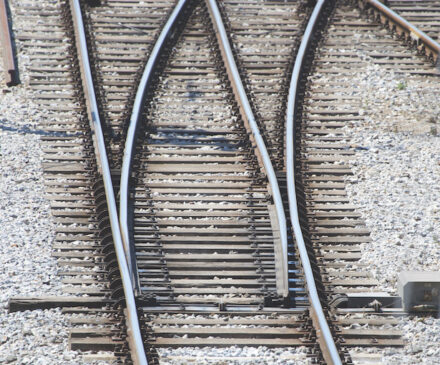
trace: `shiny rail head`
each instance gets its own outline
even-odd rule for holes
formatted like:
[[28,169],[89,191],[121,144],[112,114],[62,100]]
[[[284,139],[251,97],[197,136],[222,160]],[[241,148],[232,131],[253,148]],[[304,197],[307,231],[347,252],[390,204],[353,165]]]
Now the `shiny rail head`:
[[97,157],[97,163],[102,173],[113,241],[115,245],[115,249],[119,268],[123,285],[126,305],[126,321],[129,347],[133,350],[131,355],[135,364],[144,365],[148,364],[138,319],[137,308],[130,274],[125,255],[119,224],[118,214],[112,179],[106,151],[106,147],[99,114],[99,109],[95,94],[95,88],[91,70],[83,17],[80,2],[79,0],[69,0],[69,4],[73,20],[75,38],[77,42],[78,56],[78,61],[81,66],[81,77],[83,81],[84,89],[87,100],[87,108],[94,140],[95,140],[95,153]]
[[400,39],[410,46],[416,48],[419,54],[424,54],[434,65],[438,65],[440,60],[440,44],[434,40],[425,33],[399,15],[391,9],[387,7],[387,1],[385,0],[383,3],[378,0],[358,0],[359,7],[375,20],[381,23]]
[[121,169],[120,190],[119,219],[123,245],[136,294],[140,294],[140,281],[136,261],[134,249],[134,245],[131,241],[130,234],[128,212],[130,184],[130,177],[132,170],[132,166],[136,140],[137,129],[144,109],[145,97],[147,91],[151,86],[151,82],[155,68],[159,62],[159,58],[165,47],[166,41],[175,36],[174,32],[180,16],[185,12],[189,1],[185,0],[179,0],[167,20],[151,52],[139,83],[131,113],[127,135],[124,147],[123,160]]
[[296,195],[295,168],[295,139],[294,128],[297,119],[296,110],[297,97],[300,86],[300,77],[312,39],[319,27],[319,21],[325,16],[324,5],[331,5],[331,1],[322,0],[318,0],[310,17],[299,47],[292,73],[289,90],[286,114],[286,170],[288,197],[291,222],[300,256],[308,291],[311,308],[311,317],[315,327],[317,329],[318,341],[322,354],[326,363],[331,364],[338,365],[342,364],[341,357],[333,337],[328,321],[328,313],[324,312],[316,285],[313,271],[304,239],[299,218],[298,205]]
[[251,106],[240,76],[233,53],[217,2],[216,0],[204,0],[206,4],[216,36],[222,57],[225,64],[226,71],[234,93],[235,99],[239,107],[240,113],[247,129],[252,143],[255,143],[255,152],[268,179],[272,197],[274,203],[280,238],[279,242],[280,246],[278,252],[280,253],[281,273],[278,279],[283,282],[278,288],[278,294],[286,299],[289,295],[288,264],[288,239],[286,219],[281,194],[278,183],[278,179],[275,173],[270,156],[252,110]]

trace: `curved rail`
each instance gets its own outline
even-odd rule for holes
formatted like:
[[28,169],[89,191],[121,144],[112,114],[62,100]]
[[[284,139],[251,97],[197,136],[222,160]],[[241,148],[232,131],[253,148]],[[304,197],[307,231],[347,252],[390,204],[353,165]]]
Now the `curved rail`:
[[136,133],[139,120],[142,117],[144,97],[152,78],[153,72],[166,40],[171,36],[171,32],[187,1],[188,0],[179,0],[162,30],[149,58],[140,81],[132,111],[124,149],[123,164],[122,164],[120,184],[120,202],[119,211],[120,227],[127,261],[132,277],[133,285],[137,291],[140,291],[140,284],[136,261],[132,254],[132,246],[130,243],[130,233],[128,223],[128,208],[129,200],[130,178]]
[[397,31],[406,34],[408,39],[416,43],[418,49],[422,50],[424,45],[424,50],[427,56],[431,56],[435,64],[439,62],[440,50],[440,44],[434,40],[425,33],[396,13],[378,0],[360,0],[364,3],[370,6],[381,14],[381,22],[390,21],[393,23]]
[[132,283],[130,277],[130,273],[125,256],[120,229],[110,170],[106,153],[105,143],[96,99],[90,66],[82,16],[79,0],[70,0],[71,7],[75,26],[75,33],[79,50],[80,66],[84,77],[83,82],[90,119],[99,161],[98,160],[104,184],[111,227],[118,263],[123,285],[126,303],[127,329],[129,344],[132,351],[132,358],[135,364],[143,365],[147,365],[147,361],[140,330]]
[[311,305],[312,319],[317,330],[318,338],[324,358],[328,364],[342,364],[340,357],[322,307],[318,294],[313,273],[304,240],[301,229],[298,214],[295,183],[295,160],[294,137],[294,126],[295,120],[297,92],[304,60],[316,26],[316,22],[322,10],[324,4],[326,0],[318,0],[316,4],[305,31],[296,57],[289,90],[286,120],[286,149],[287,167],[286,165],[288,196],[291,222],[294,232],[304,272]]
[[245,91],[237,68],[217,4],[215,0],[206,0],[207,6],[214,26],[231,84],[243,117],[249,125],[258,150],[262,160],[271,188],[279,226],[281,242],[282,264],[282,281],[280,293],[285,297],[289,295],[288,278],[287,232],[286,219],[281,196],[276,175],[271,160],[255,119]]

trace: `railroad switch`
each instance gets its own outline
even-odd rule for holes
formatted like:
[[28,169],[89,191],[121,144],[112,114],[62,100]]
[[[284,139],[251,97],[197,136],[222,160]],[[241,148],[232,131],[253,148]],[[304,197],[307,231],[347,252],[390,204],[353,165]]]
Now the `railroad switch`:
[[429,272],[409,271],[401,272],[398,278],[398,292],[402,298],[404,310],[408,312],[438,312],[440,309],[440,272]]
[[381,312],[383,308],[402,308],[402,302],[401,297],[397,296],[392,296],[387,293],[381,292],[368,292],[362,293],[356,293],[340,294],[334,297],[328,304],[333,308],[370,308],[377,312]]

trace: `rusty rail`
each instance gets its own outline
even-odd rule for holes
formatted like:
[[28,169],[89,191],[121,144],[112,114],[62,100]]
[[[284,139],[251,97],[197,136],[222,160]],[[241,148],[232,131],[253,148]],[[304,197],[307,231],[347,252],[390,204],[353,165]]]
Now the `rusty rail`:
[[5,73],[5,79],[7,86],[12,86],[18,84],[18,77],[16,65],[13,50],[10,30],[9,29],[9,25],[7,11],[6,0],[0,0],[0,15],[1,37],[1,41],[3,50],[3,54]]
[[378,0],[359,0],[359,6],[363,9],[367,11],[383,24],[387,26],[392,31],[409,43],[417,47],[418,51],[423,53],[435,64],[439,64],[440,48],[440,44],[434,40],[425,33],[396,13]]

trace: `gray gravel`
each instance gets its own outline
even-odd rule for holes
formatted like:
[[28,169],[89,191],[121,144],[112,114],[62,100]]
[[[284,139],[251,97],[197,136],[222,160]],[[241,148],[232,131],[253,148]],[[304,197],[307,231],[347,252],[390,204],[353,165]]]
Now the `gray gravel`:
[[[43,117],[39,106],[32,102],[32,92],[28,85],[30,60],[27,47],[22,47],[20,40],[16,40],[18,51],[18,62],[22,84],[12,88],[5,87],[2,61],[0,61],[0,150],[1,157],[0,206],[1,243],[0,253],[0,364],[84,364],[83,356],[75,351],[70,351],[68,345],[68,318],[61,314],[61,309],[27,311],[14,313],[8,313],[7,307],[9,298],[16,296],[40,296],[63,295],[61,281],[57,274],[56,260],[51,255],[55,232],[50,210],[50,202],[45,198],[42,165],[42,152],[40,144],[40,136],[46,134],[38,124]],[[17,6],[24,4],[18,1],[8,1],[13,15]],[[14,17],[14,30],[20,29],[20,17]],[[93,362],[103,364],[107,362]]]
[[289,351],[287,348],[247,347],[240,347],[233,346],[226,348],[213,348],[209,347],[197,348],[190,347],[173,349],[159,349],[160,359],[161,365],[201,364],[206,365],[221,364],[248,365],[265,365],[269,364],[276,365],[305,365],[310,363],[306,357],[306,352],[305,348],[295,348]]
[[[440,114],[438,100],[438,78],[403,77],[381,71],[378,67],[370,66],[359,78],[364,87],[362,110],[366,119],[345,129],[349,143],[361,147],[352,163],[355,174],[349,182],[348,191],[354,203],[358,205],[372,233],[373,243],[364,245],[362,261],[370,265],[372,271],[385,290],[394,293],[397,274],[403,270],[438,270],[440,247],[440,190],[438,182],[440,174]],[[30,311],[8,314],[6,307],[8,299],[13,296],[36,296],[61,294],[61,283],[56,274],[56,260],[51,257],[51,245],[54,234],[49,203],[42,195],[44,189],[42,176],[39,120],[41,116],[36,105],[31,102],[31,94],[26,84],[0,92],[0,146],[1,150],[0,215],[1,232],[0,261],[0,364],[80,364],[85,362],[78,353],[68,350],[67,337],[68,325],[66,317],[61,315],[60,310]],[[400,326],[408,343],[404,349],[385,349],[381,358],[385,364],[440,364],[440,320],[431,318],[403,317]],[[265,354],[264,364],[305,364],[303,350],[291,353],[283,349],[245,348],[232,347],[225,350],[189,348],[169,352],[161,350],[164,364],[182,364],[182,356],[191,355],[193,364],[224,363],[226,357],[231,364],[256,364],[254,356]],[[18,41],[19,61],[22,80],[26,81],[28,61],[25,48]],[[12,9],[19,0],[10,1]]]
[[56,260],[51,257],[51,248],[54,235],[54,226],[51,219],[49,202],[44,198],[44,187],[42,175],[41,160],[42,156],[39,139],[42,132],[37,124],[41,117],[37,106],[32,103],[27,86],[21,85],[0,93],[0,136],[1,160],[0,169],[2,177],[0,185],[0,205],[1,209],[0,220],[1,229],[0,262],[0,337],[0,364],[78,364],[80,358],[77,353],[68,350],[67,341],[67,319],[62,315],[60,310],[43,310],[8,313],[7,304],[10,297],[17,296],[37,296],[62,294],[60,280],[57,274]]
[[[438,271],[440,255],[440,186],[438,182],[440,175],[440,108],[438,102],[438,77],[405,76],[381,70],[378,66],[370,66],[358,76],[362,87],[362,112],[365,118],[344,129],[349,143],[358,151],[351,163],[354,175],[348,182],[347,190],[353,203],[357,205],[371,232],[372,242],[364,244],[361,262],[367,264],[384,291],[397,294],[397,276],[402,271]],[[383,359],[385,364],[440,364],[440,319],[413,317],[403,317],[399,326],[408,345],[403,349],[385,349]]]

